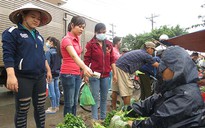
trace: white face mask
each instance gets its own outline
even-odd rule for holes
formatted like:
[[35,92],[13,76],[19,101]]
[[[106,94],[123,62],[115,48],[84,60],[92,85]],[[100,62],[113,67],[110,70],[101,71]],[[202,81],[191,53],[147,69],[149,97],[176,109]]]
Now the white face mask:
[[50,44],[47,42],[46,44],[47,48],[50,48]]
[[102,41],[106,39],[106,34],[102,33],[100,34],[96,34],[96,38],[100,41]]

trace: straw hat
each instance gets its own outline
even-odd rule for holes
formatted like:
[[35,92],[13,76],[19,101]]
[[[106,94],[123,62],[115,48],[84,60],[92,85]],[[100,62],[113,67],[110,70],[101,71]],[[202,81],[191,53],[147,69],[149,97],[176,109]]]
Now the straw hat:
[[51,15],[45,10],[44,9],[34,5],[32,3],[28,3],[22,6],[23,7],[18,8],[12,12],[9,16],[9,18],[11,21],[12,22],[15,24],[18,24],[19,20],[20,21],[22,16],[21,12],[28,10],[37,11],[39,11],[41,14],[41,21],[39,26],[43,26],[49,23],[52,19]]

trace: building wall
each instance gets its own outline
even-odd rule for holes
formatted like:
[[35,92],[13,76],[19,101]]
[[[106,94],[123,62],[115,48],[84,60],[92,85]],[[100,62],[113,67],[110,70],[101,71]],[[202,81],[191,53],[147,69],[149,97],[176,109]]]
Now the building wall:
[[[49,36],[53,36],[60,40],[62,39],[62,37],[66,35],[67,31],[67,26],[71,19],[73,15],[80,15],[76,13],[69,10],[65,10],[55,5],[51,4],[47,2],[39,1],[30,1],[31,3],[47,10],[52,16],[52,20],[48,25],[41,27],[37,28],[37,29],[45,39]],[[17,1],[9,0],[1,0],[0,3],[0,40],[2,40],[2,32],[6,29],[10,27],[15,25],[9,19],[9,14],[15,9],[27,3],[29,1],[15,0]],[[84,49],[86,42],[87,42],[93,37],[94,31],[94,27],[97,22],[84,16],[83,17],[85,18],[86,22],[86,27],[84,32],[81,37],[81,44],[83,48]],[[3,65],[2,56],[2,43],[0,43],[0,67],[4,66]]]

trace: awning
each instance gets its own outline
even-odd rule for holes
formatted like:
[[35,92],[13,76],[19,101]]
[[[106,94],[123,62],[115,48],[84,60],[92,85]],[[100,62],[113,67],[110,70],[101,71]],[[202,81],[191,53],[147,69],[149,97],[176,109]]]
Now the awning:
[[183,35],[172,38],[169,39],[164,42],[167,42],[173,45],[178,45],[184,48],[192,51],[205,52],[205,30],[200,30],[202,31],[199,31]]

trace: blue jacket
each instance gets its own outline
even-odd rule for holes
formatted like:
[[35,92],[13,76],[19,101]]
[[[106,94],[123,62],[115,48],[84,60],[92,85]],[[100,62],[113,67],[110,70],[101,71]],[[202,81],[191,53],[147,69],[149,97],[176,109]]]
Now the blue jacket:
[[[153,64],[147,63],[146,64],[142,66],[139,70],[143,72],[149,76],[151,75],[155,77],[156,77],[157,71],[157,69],[156,68],[151,65]],[[154,61],[159,63],[160,62],[160,58],[158,57],[153,57]]]
[[59,76],[61,64],[61,58],[57,53],[57,52],[56,48],[52,47],[46,52],[46,58],[51,69],[52,76],[56,77]]
[[45,53],[43,48],[44,44],[44,40],[37,30],[35,30],[35,34],[33,37],[32,35],[27,29],[23,28],[23,26],[19,24],[18,27],[12,27],[5,30],[2,35],[2,40],[3,46],[2,44],[3,52],[3,59],[5,67],[5,68],[12,67],[14,68],[16,75],[18,75],[30,77],[36,77],[36,76],[44,74],[46,70],[45,69],[45,62],[46,58],[45,57]]

